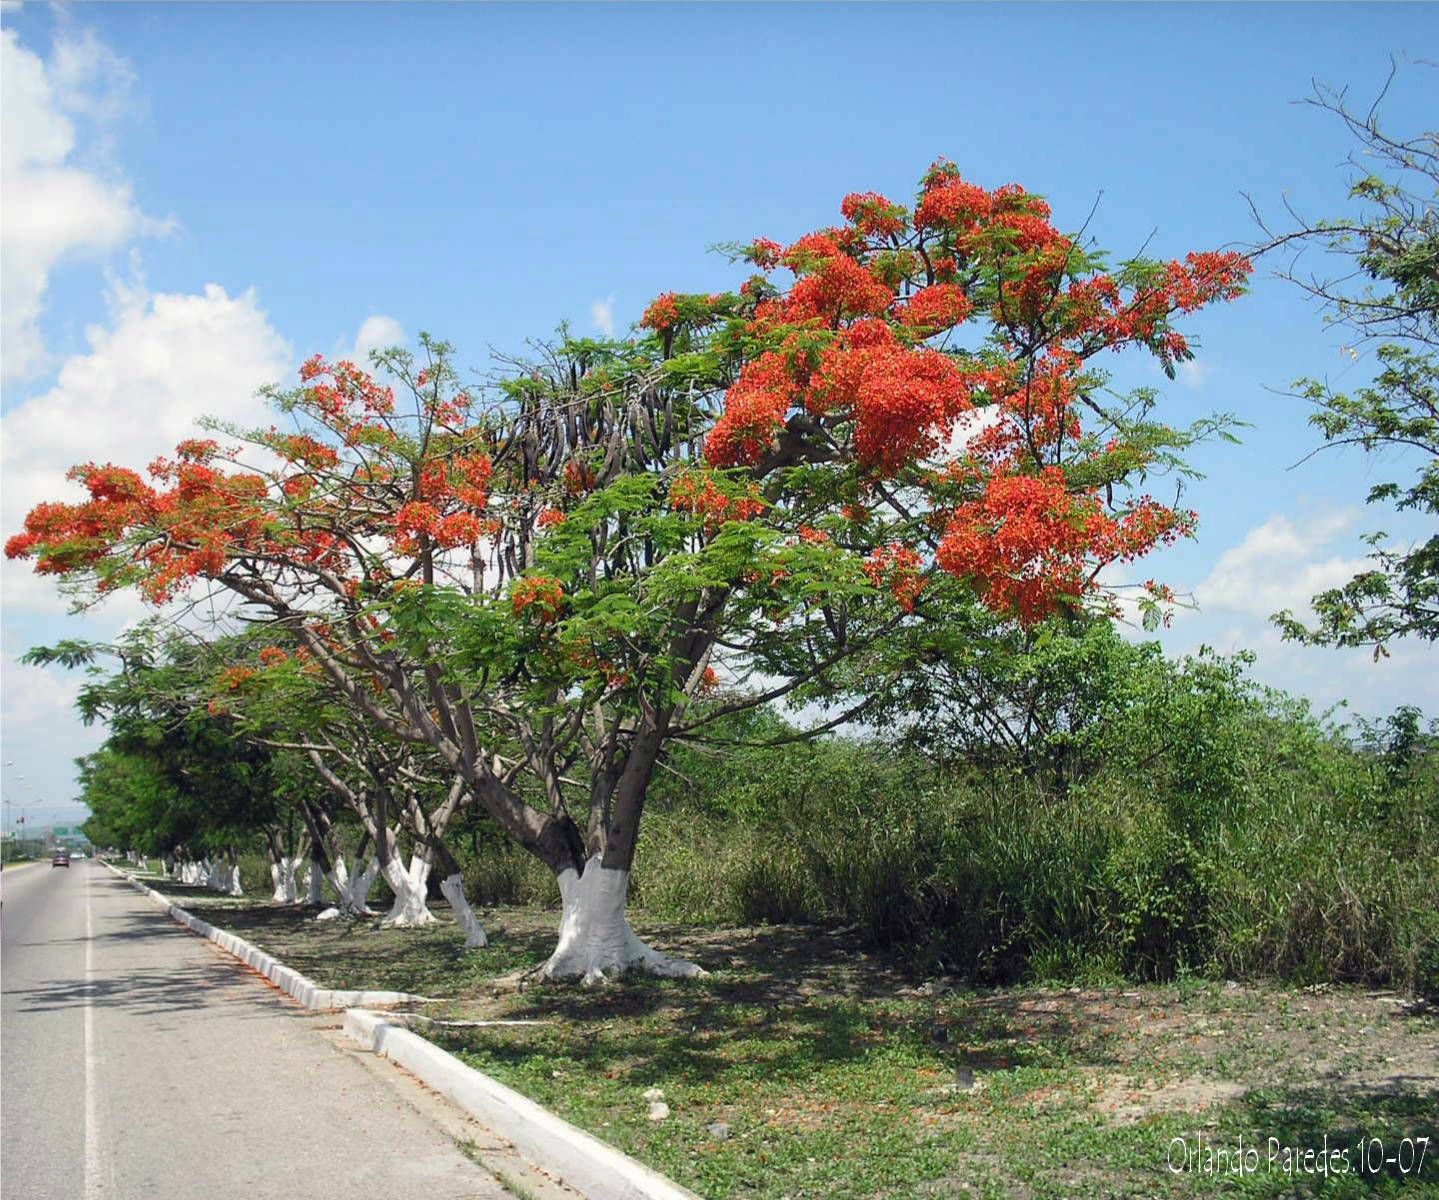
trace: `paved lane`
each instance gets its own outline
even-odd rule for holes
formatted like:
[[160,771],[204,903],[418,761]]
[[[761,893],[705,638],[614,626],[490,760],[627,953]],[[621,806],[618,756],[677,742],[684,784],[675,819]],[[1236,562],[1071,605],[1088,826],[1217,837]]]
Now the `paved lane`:
[[237,1194],[251,1200],[421,1194],[455,1200],[500,1200],[510,1195],[372,1073],[331,1046],[316,1028],[335,1019],[310,1017],[205,941],[183,931],[104,867],[87,859],[66,870],[40,866],[4,871],[0,934],[0,1104],[0,1198],[8,1200],[131,1200]]
[[[0,1099],[0,1195],[4,1198],[81,1196],[84,1161],[84,1062],[83,1007],[73,1001],[85,978],[85,912],[81,885],[77,885],[78,864],[64,870],[41,862],[0,871],[4,902],[0,912]],[[27,1005],[24,990],[38,980],[70,993],[68,1002],[44,1001]]]

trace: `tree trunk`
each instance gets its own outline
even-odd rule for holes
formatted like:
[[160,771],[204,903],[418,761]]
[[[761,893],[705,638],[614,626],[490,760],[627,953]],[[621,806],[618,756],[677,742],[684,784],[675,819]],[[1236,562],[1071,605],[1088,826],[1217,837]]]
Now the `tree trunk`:
[[381,922],[382,927],[405,928],[428,926],[436,923],[436,919],[426,904],[428,879],[432,864],[420,853],[411,854],[409,870],[405,870],[393,854],[388,854],[382,868],[386,880],[394,894],[394,901],[390,911]]
[[275,903],[294,905],[299,903],[299,878],[302,858],[282,855],[279,861],[271,863],[271,877],[274,888],[272,899]]
[[694,977],[705,973],[697,964],[669,957],[644,943],[634,932],[625,918],[631,867],[648,785],[663,744],[662,730],[667,716],[661,713],[658,723],[641,730],[608,786],[600,787],[592,804],[587,856],[582,872],[568,866],[556,873],[563,903],[557,948],[543,968],[543,976],[554,979],[578,979],[587,985],[633,970],[666,977]]
[[304,903],[306,907],[324,907],[323,881],[324,876],[317,863],[312,859],[305,873],[306,897]]
[[229,847],[226,853],[227,861],[221,866],[221,889],[231,896],[242,897],[244,894],[238,861],[238,855],[234,847]]
[[580,979],[586,986],[634,969],[665,977],[693,977],[706,973],[694,963],[669,957],[644,943],[633,931],[625,916],[630,870],[604,867],[598,854],[589,860],[582,875],[568,867],[557,875],[563,904],[557,948],[545,965],[541,974],[550,979]]
[[465,934],[465,949],[485,947],[488,943],[488,939],[477,917],[466,896],[461,872],[455,870],[441,882],[440,887],[442,893],[450,904]]
[[369,894],[379,869],[377,860],[372,857],[368,866],[354,876],[349,874],[342,855],[335,855],[332,860],[332,868],[327,877],[340,899],[339,905],[320,914],[320,919],[331,919],[341,915],[362,917],[375,915],[368,905]]

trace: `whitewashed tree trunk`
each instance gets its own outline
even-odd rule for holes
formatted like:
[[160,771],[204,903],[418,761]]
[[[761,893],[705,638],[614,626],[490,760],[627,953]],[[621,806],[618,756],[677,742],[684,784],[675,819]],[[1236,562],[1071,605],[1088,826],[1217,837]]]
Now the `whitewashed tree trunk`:
[[222,881],[222,889],[229,895],[239,897],[244,895],[240,871],[238,864],[230,864],[223,867],[221,871]]
[[319,907],[324,905],[323,882],[323,873],[317,869],[312,861],[305,871],[306,896],[305,905],[309,907]]
[[436,919],[426,905],[427,880],[432,866],[417,855],[412,855],[408,872],[403,869],[396,858],[391,857],[384,867],[384,875],[395,896],[391,910],[381,922],[381,926],[403,928],[427,926],[436,923]]
[[354,876],[349,875],[343,856],[335,856],[328,878],[340,898],[339,907],[333,910],[333,915],[368,916],[375,915],[368,905],[369,895],[379,870],[378,861],[371,857],[370,864]]
[[456,871],[441,882],[440,887],[442,893],[451,906],[465,934],[465,948],[479,948],[488,945],[487,937],[476,914],[467,899],[461,874]]
[[697,964],[668,956],[648,946],[633,931],[625,916],[630,871],[602,868],[598,855],[590,859],[582,876],[569,868],[557,875],[563,906],[557,948],[543,968],[543,976],[555,979],[580,979],[586,986],[633,969],[664,977],[691,977],[706,974]]
[[299,873],[302,860],[298,857],[284,856],[277,862],[271,862],[271,876],[274,889],[272,897],[273,902],[290,905],[297,904],[299,900]]

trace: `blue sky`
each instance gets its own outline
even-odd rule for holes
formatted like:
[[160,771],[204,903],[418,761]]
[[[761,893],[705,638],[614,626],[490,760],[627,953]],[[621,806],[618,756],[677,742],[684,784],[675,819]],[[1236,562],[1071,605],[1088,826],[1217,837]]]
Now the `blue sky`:
[[[190,415],[258,416],[253,388],[288,375],[302,358],[431,332],[451,339],[475,368],[568,320],[578,329],[626,328],[660,290],[703,291],[736,279],[711,244],[763,235],[783,240],[835,219],[844,193],[872,189],[908,199],[927,164],[942,154],[988,187],[1015,180],[1051,199],[1060,226],[1078,227],[1098,199],[1092,230],[1105,247],[1170,256],[1254,239],[1244,191],[1277,216],[1284,198],[1314,216],[1342,211],[1348,139],[1334,119],[1298,104],[1318,78],[1370,99],[1396,56],[1420,57],[1439,42],[1439,10],[1427,5],[896,6],[71,5],[4,4],[4,517],[7,535],[71,462],[94,456],[144,460],[172,444]],[[1198,540],[1150,560],[1142,570],[1196,593],[1203,611],[1180,616],[1165,642],[1177,652],[1205,643],[1259,651],[1259,676],[1328,704],[1344,696],[1366,714],[1409,701],[1439,711],[1434,650],[1405,645],[1388,661],[1280,644],[1266,615],[1352,573],[1366,528],[1416,536],[1418,527],[1362,507],[1377,468],[1360,456],[1326,455],[1290,470],[1316,443],[1302,405],[1280,393],[1304,373],[1361,383],[1373,359],[1351,360],[1294,288],[1261,276],[1252,296],[1195,322],[1201,358],[1173,384],[1139,361],[1120,368],[1121,382],[1164,384],[1171,421],[1229,410],[1249,423],[1242,447],[1216,446],[1195,456],[1207,476],[1188,493],[1203,520]],[[105,637],[139,612],[129,605],[71,620],[48,586],[5,568],[4,793],[13,806],[32,805],[32,824],[72,794],[70,760],[99,741],[68,714],[74,679],[13,664],[26,645],[67,634]],[[1411,134],[1433,120],[1439,75],[1408,65],[1381,110],[1390,129]]]

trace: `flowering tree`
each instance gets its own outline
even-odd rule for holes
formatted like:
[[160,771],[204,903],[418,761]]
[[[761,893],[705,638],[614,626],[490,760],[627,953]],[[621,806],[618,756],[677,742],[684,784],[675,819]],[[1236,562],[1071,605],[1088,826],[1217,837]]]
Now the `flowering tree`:
[[1057,230],[1042,199],[1012,185],[988,192],[941,162],[926,174],[913,210],[869,192],[843,201],[844,223],[783,246],[762,239],[736,252],[760,269],[734,293],[660,296],[631,343],[567,341],[497,385],[483,410],[460,384],[442,344],[426,341],[424,365],[394,351],[377,359],[407,398],[403,416],[390,387],[349,364],[307,363],[299,390],[274,395],[296,428],[231,436],[273,458],[244,468],[215,442],[190,442],[144,477],[112,466],[78,467],[89,501],[37,507],[6,552],[102,590],[135,585],[156,600],[207,579],[262,607],[348,703],[389,738],[428,746],[506,833],[554,869],[564,901],[559,944],[546,972],[589,979],[634,966],[669,975],[696,971],[644,945],[625,922],[625,901],[649,780],[673,738],[696,738],[724,714],[791,694],[824,693],[838,664],[922,613],[935,573],[960,581],[994,611],[1028,622],[1065,607],[1107,606],[1099,572],[1191,531],[1195,515],[1134,491],[1133,484],[1167,467],[1201,430],[1173,431],[1151,420],[1152,394],[1106,403],[1095,355],[1137,347],[1169,368],[1192,354],[1173,318],[1240,292],[1249,265],[1236,254],[1196,254],[1181,262],[1128,261],[1110,272],[1095,251]]

